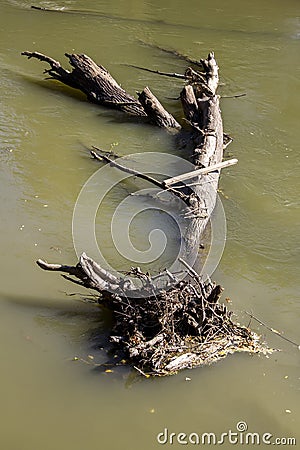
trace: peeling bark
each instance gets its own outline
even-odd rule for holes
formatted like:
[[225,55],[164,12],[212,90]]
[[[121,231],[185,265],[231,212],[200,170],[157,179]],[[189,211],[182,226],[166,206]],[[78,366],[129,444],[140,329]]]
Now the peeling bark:
[[163,128],[174,128],[180,130],[181,128],[180,124],[176,121],[172,115],[165,110],[161,104],[157,99],[152,93],[147,86],[138,96],[140,103],[143,105],[144,109],[151,121],[153,123]]

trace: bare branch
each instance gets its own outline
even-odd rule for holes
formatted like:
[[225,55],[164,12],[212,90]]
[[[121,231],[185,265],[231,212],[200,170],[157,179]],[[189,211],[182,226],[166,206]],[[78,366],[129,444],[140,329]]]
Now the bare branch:
[[164,180],[165,185],[168,186],[178,183],[188,179],[198,177],[201,175],[207,174],[211,172],[217,171],[224,168],[237,164],[238,160],[238,159],[234,158],[229,160],[218,163],[204,168],[199,169],[180,175]]
[[163,72],[158,70],[154,70],[147,68],[131,64],[122,64],[125,65],[125,66],[135,68],[144,71],[156,74],[173,78],[176,78],[185,80],[186,78],[186,76],[182,74],[174,73]]
[[245,311],[248,316],[255,320],[263,326],[270,331],[288,342],[292,344],[298,348],[299,351],[300,349],[300,345],[294,341],[282,335],[282,333],[275,329],[269,326],[265,323],[256,317],[252,314],[246,311]]
[[[190,207],[190,196],[187,195],[173,188],[169,188],[164,182],[161,182],[150,176],[133,169],[124,166],[118,163],[107,156],[103,154],[99,154],[92,150],[91,153],[92,157],[100,161],[104,160],[112,166],[124,172],[128,173],[151,183],[163,190],[167,190],[182,200]],[[102,151],[98,148],[93,146],[91,147],[98,151]]]

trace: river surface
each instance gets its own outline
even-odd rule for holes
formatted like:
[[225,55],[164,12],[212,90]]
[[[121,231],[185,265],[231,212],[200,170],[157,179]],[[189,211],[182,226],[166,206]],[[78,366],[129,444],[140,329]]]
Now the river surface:
[[[97,365],[107,360],[105,340],[110,330],[110,317],[107,312],[71,293],[89,293],[54,273],[41,272],[34,261],[41,257],[49,261],[74,264],[77,259],[72,242],[72,217],[74,205],[82,187],[99,166],[89,158],[88,150],[92,144],[109,151],[112,147],[121,155],[154,151],[182,156],[167,133],[145,124],[129,121],[122,114],[89,104],[82,95],[44,78],[42,72],[46,65],[20,56],[22,50],[42,51],[67,65],[64,52],[84,52],[109,69],[122,86],[134,94],[148,84],[168,109],[180,119],[182,113],[177,98],[181,82],[127,67],[127,63],[170,72],[184,72],[185,62],[154,47],[172,48],[193,58],[205,57],[214,49],[220,69],[221,84],[219,92],[223,97],[246,93],[246,97],[221,99],[225,131],[234,138],[225,156],[239,158],[238,165],[223,171],[220,181],[221,197],[227,220],[227,239],[224,254],[212,278],[223,285],[239,323],[248,324],[247,311],[300,345],[299,262],[299,161],[297,155],[300,138],[299,115],[300,61],[300,12],[298,0],[207,1],[109,1],[82,0],[37,2],[38,7],[64,8],[64,12],[43,12],[30,10],[31,1],[2,0],[0,6],[1,39],[0,62],[0,169],[1,197],[0,380],[0,449],[7,450],[155,449],[161,447],[155,436],[167,427],[168,433],[224,433],[237,430],[237,422],[245,421],[249,432],[269,433],[276,437],[295,437],[299,447],[300,394],[299,349],[253,320],[250,324],[272,347],[282,350],[268,357],[237,354],[209,367],[183,372],[174,377],[148,380],[137,376],[127,367],[104,370]],[[117,190],[103,206],[109,218],[121,193]],[[149,217],[141,217],[139,229],[144,225],[147,231]],[[104,239],[103,245],[109,258],[110,243]],[[146,247],[135,235],[137,246]],[[233,448],[229,441],[222,448]]]

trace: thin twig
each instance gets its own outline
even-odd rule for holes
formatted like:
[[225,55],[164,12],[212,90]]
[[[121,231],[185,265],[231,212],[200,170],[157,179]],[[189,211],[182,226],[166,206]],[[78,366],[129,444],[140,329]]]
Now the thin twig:
[[252,314],[246,311],[244,312],[267,329],[280,337],[290,343],[297,347],[300,351],[300,345],[295,342],[284,336],[277,330],[269,326],[265,323],[263,322]]
[[[145,180],[155,185],[163,190],[167,190],[182,200],[190,207],[190,197],[173,188],[167,188],[164,182],[161,182],[154,178],[150,176],[138,171],[124,166],[118,163],[107,156],[103,154],[99,154],[94,151],[90,151],[93,158],[101,161],[104,160],[112,166],[124,172],[128,173],[137,177]],[[92,145],[92,148],[98,151],[102,151],[98,148]]]
[[[106,155],[101,153],[101,154],[96,153],[95,151],[90,152],[93,158],[99,160],[99,161],[103,161],[103,160],[108,163],[112,166],[122,171],[138,177],[150,182],[151,183],[159,187],[164,190],[165,186],[163,182],[161,182],[150,176],[130,168],[124,166],[118,163],[110,158]],[[101,149],[98,148],[94,146],[91,147],[96,150],[101,152]]]
[[210,173],[218,170],[224,168],[237,164],[238,160],[238,159],[234,158],[233,159],[227,160],[210,166],[194,170],[194,171],[189,172],[164,180],[165,185],[169,186],[178,182],[179,182],[202,175]]
[[243,97],[247,95],[247,93],[244,93],[235,95],[227,96],[223,96],[222,94],[221,99],[226,98],[238,98]]
[[105,100],[105,104],[110,105],[125,106],[136,105],[136,101],[123,101],[125,102],[118,101],[112,100],[114,101]]
[[185,79],[187,78],[186,76],[182,74],[174,73],[163,72],[158,70],[154,70],[135,65],[129,64],[123,64],[123,65],[145,71],[156,74],[169,77],[181,79]]
[[188,270],[188,271],[193,278],[197,280],[195,281],[201,282],[201,278],[197,272],[183,259],[182,258],[178,258],[178,261],[182,263]]

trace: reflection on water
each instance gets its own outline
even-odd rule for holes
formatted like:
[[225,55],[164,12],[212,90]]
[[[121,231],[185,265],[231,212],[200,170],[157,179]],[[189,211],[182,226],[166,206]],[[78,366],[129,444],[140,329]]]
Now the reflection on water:
[[[73,14],[32,11],[30,1],[6,1],[1,4],[0,96],[1,100],[0,117],[1,248],[2,252],[0,301],[1,319],[0,331],[2,420],[1,448],[16,450],[106,448],[151,449],[156,447],[155,435],[167,427],[175,432],[224,432],[241,420],[248,422],[249,431],[268,432],[278,436],[297,436],[299,417],[299,351],[254,322],[252,326],[266,336],[269,344],[283,350],[270,358],[237,355],[213,366],[161,380],[136,380],[127,366],[106,372],[95,366],[115,356],[106,353],[106,340],[111,318],[105,310],[78,300],[78,295],[67,297],[64,292],[88,294],[56,274],[43,273],[33,262],[41,257],[54,262],[75,263],[71,229],[73,207],[81,188],[99,165],[89,157],[88,150],[92,144],[108,150],[113,146],[119,155],[155,151],[183,155],[175,147],[173,138],[161,130],[127,119],[121,114],[88,104],[83,96],[55,82],[42,79],[43,64],[20,57],[22,50],[40,50],[68,65],[64,52],[85,52],[109,69],[128,91],[134,93],[149,85],[167,109],[180,118],[181,110],[177,99],[181,83],[127,67],[126,63],[172,72],[184,72],[185,62],[146,44],[176,49],[194,58],[202,57],[213,48],[219,61],[222,84],[220,94],[225,96],[246,92],[246,98],[221,100],[225,129],[234,139],[226,154],[240,159],[238,165],[223,172],[220,184],[227,221],[227,240],[224,255],[213,277],[224,286],[240,321],[247,324],[249,319],[243,312],[248,309],[274,329],[283,330],[286,337],[300,343],[298,290],[299,270],[298,224],[299,220],[299,186],[297,149],[299,140],[299,13],[297,0],[251,2],[191,1],[185,8],[177,1],[119,2],[74,0],[67,2],[37,2],[39,6],[86,12]],[[111,217],[116,192],[103,206],[106,217]],[[149,218],[141,217],[141,221],[150,229]],[[135,242],[143,248],[147,243]]]

